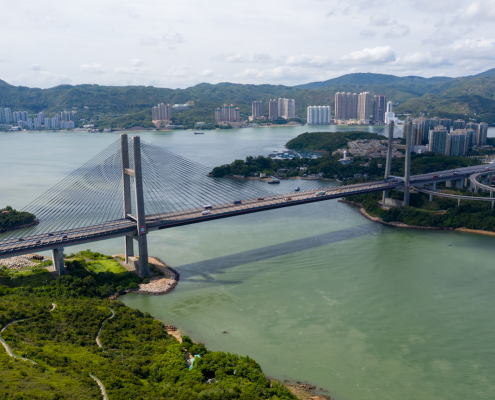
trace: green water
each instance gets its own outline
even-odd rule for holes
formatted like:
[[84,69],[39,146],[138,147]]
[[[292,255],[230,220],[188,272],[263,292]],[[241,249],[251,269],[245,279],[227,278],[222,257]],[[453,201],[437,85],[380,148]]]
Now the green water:
[[[120,299],[128,305],[149,312],[166,323],[175,325],[195,340],[205,342],[209,349],[228,351],[250,356],[258,361],[267,375],[277,378],[307,381],[326,389],[338,400],[385,399],[495,399],[495,294],[494,237],[450,232],[423,232],[393,229],[370,222],[359,215],[355,208],[335,200],[154,232],[149,237],[150,254],[161,258],[182,273],[176,290],[167,296],[127,295]],[[117,139],[116,134],[21,134],[0,135],[2,147],[9,149],[0,160],[4,178],[0,182],[0,204],[22,207],[106,145]],[[212,166],[250,155],[267,154],[272,150],[281,149],[285,141],[308,129],[302,128],[248,129],[227,132],[216,132],[194,137],[191,132],[143,133],[143,139],[200,162]],[[92,249],[108,253],[122,252],[122,239],[91,244]],[[294,183],[282,182],[281,192]]]

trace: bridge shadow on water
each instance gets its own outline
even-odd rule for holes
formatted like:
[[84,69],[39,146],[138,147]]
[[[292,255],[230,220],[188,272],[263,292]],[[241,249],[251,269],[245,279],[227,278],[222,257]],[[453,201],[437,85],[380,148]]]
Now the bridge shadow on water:
[[[370,223],[314,236],[247,251],[211,259],[174,267],[181,275],[180,280],[183,282],[191,282],[222,285],[227,284],[240,284],[240,281],[217,280],[210,274],[221,274],[227,269],[251,263],[323,246],[367,235],[378,233],[383,230],[383,226]],[[198,279],[199,276],[204,279]]]

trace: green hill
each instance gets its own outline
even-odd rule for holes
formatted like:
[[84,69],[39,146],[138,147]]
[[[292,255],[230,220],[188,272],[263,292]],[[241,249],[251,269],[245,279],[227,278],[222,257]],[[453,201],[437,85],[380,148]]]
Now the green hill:
[[390,101],[400,105],[396,108],[397,113],[408,111],[416,115],[426,112],[465,118],[473,118],[491,123],[495,122],[495,112],[491,101],[495,99],[495,68],[474,76],[455,78],[440,77],[426,78],[414,76],[400,77],[392,75],[365,73],[348,74],[341,77],[321,82],[315,82],[297,86],[236,84],[227,82],[215,84],[202,83],[185,89],[173,89],[139,86],[62,85],[47,89],[31,88],[20,86],[14,86],[0,80],[0,107],[9,107],[15,110],[25,110],[34,114],[44,109],[49,116],[64,110],[77,110],[80,118],[99,117],[99,127],[110,127],[151,126],[151,107],[162,102],[173,104],[189,102],[192,106],[190,110],[182,113],[174,113],[174,123],[188,125],[200,121],[208,123],[214,122],[214,109],[225,103],[239,106],[243,119],[251,114],[251,103],[255,100],[262,100],[264,104],[264,114],[268,114],[268,99],[283,97],[294,98],[296,102],[296,116],[305,118],[307,105],[329,105],[334,108],[334,99],[336,91],[357,92],[368,91],[373,94],[385,94]]

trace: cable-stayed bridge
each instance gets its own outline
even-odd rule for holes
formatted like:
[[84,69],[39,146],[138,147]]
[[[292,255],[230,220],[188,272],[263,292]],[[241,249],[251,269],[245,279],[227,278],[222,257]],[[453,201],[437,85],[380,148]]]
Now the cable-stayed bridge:
[[[404,204],[408,204],[409,187],[463,180],[472,176],[483,176],[495,172],[495,168],[490,172],[485,165],[411,176],[407,172],[405,178],[394,178],[352,185],[322,187],[322,182],[302,181],[299,191],[281,194],[269,190],[269,185],[263,187],[256,181],[208,177],[209,168],[153,145],[140,141],[140,136],[135,136],[130,141],[125,133],[118,140],[31,203],[21,210],[34,214],[38,221],[37,225],[11,230],[0,234],[0,258],[48,250],[52,250],[54,265],[58,273],[64,273],[63,260],[63,248],[70,246],[124,236],[126,263],[133,265],[141,275],[149,275],[148,262],[147,235],[152,231],[274,209],[334,199],[352,195],[382,191],[385,197],[390,189],[402,189],[405,193]],[[387,159],[386,176],[390,176],[390,155]],[[134,240],[138,245],[139,260],[134,255]],[[389,144],[391,149],[393,126],[389,132]],[[410,152],[406,151],[406,168],[408,163]]]

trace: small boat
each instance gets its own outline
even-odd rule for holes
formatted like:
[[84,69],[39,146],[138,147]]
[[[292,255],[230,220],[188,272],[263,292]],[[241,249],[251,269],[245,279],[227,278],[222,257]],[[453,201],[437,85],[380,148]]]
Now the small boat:
[[270,180],[266,182],[268,182],[268,184],[279,184],[280,182],[280,180]]
[[300,187],[298,187],[294,190],[297,192],[300,191]]
[[194,132],[195,135],[202,134],[204,134],[204,132]]

